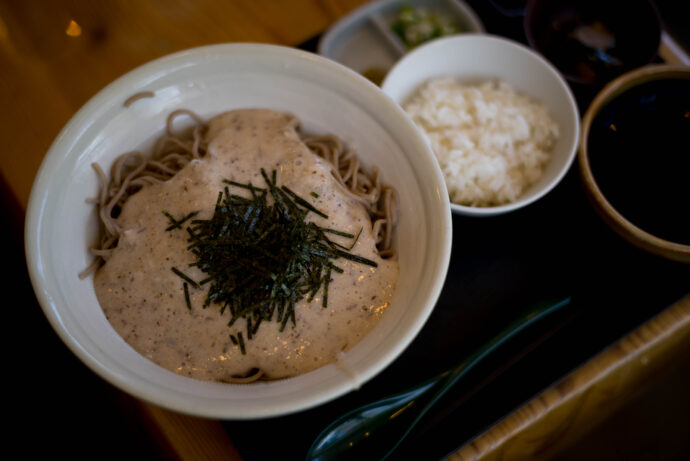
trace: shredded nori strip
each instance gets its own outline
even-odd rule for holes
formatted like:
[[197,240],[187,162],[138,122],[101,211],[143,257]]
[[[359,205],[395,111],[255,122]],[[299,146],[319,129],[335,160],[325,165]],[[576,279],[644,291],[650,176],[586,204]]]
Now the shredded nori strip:
[[184,217],[177,221],[171,214],[166,211],[163,211],[163,214],[171,221],[171,225],[164,230],[169,231],[179,228],[187,221],[198,214],[198,211],[194,211],[190,213]]
[[[328,216],[287,187],[277,185],[277,172],[273,170],[271,178],[262,168],[261,173],[267,188],[223,180],[226,185],[219,193],[213,216],[208,220],[196,219],[190,220],[196,213],[177,220],[165,212],[175,228],[181,228],[178,224],[187,222],[188,250],[194,254],[196,260],[189,266],[196,266],[207,275],[200,282],[196,282],[173,266],[172,271],[185,280],[185,297],[189,297],[187,284],[197,289],[207,289],[204,308],[214,303],[220,305],[220,312],[230,311],[229,328],[240,318],[245,318],[247,339],[252,340],[263,321],[277,321],[282,331],[290,321],[293,329],[296,323],[295,306],[303,299],[310,301],[322,290],[322,308],[327,308],[329,287],[332,272],[344,272],[332,262],[341,258],[376,267],[376,262],[350,253],[348,249],[330,240],[326,233],[356,240],[360,237],[336,229],[324,228],[305,220],[309,212],[326,218]],[[239,332],[229,337],[245,353],[243,333]],[[243,197],[232,193],[230,187],[236,187],[245,191]]]
[[198,283],[193,280],[188,276],[173,266],[171,269],[173,273],[174,273],[191,285],[195,288],[199,288],[199,287]]
[[281,189],[289,194],[295,201],[295,202],[309,210],[325,218],[328,218],[328,215],[325,214],[317,209],[307,201],[300,197],[291,190],[286,186],[282,186]]
[[348,238],[353,238],[356,237],[352,234],[351,234],[333,229],[325,228],[320,228],[323,232],[330,233]]
[[183,288],[185,299],[186,304],[188,309],[191,311],[192,309],[189,291],[188,285],[187,281],[183,283]]
[[243,337],[242,332],[239,332],[237,335],[239,345],[242,355],[246,355],[246,352],[245,345]]

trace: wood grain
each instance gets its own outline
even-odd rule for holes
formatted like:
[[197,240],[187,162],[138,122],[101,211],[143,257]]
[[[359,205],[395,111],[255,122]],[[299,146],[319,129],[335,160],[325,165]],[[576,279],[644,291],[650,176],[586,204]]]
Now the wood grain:
[[571,373],[450,456],[450,461],[548,459],[575,443],[589,430],[622,408],[635,397],[639,391],[673,369],[690,347],[690,294]]
[[0,156],[0,169],[23,206],[27,205],[31,185],[44,155],[61,128],[88,99],[113,80],[130,70],[148,61],[173,52],[202,45],[227,42],[257,42],[295,46],[322,32],[338,19],[366,0],[183,0],[25,1],[0,0],[0,100],[4,109],[0,114],[0,134],[4,141]]
[[229,461],[242,461],[241,457],[221,423],[217,420],[205,419],[181,414],[165,410],[156,406],[140,402],[140,414],[147,426],[151,437],[156,443],[162,453],[181,460],[208,461],[220,460]]

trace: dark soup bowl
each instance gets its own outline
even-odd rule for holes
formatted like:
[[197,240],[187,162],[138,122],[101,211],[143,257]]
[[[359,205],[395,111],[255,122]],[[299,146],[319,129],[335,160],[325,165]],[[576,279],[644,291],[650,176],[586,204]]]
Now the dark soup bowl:
[[661,22],[655,7],[647,0],[528,0],[525,8],[524,27],[527,40],[530,46],[542,54],[558,68],[571,83],[601,86],[616,77],[630,70],[651,63],[657,54],[661,38]]
[[582,181],[594,207],[608,225],[627,241],[645,250],[669,259],[690,263],[690,141],[690,67],[667,65],[650,65],[626,73],[605,86],[593,101],[584,116],[578,157]]

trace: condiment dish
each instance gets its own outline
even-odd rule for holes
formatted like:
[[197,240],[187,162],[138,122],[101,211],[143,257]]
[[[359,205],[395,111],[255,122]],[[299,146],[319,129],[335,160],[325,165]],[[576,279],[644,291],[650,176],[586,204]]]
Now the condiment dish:
[[465,34],[456,36],[438,39],[414,50],[401,59],[390,72],[383,83],[382,90],[402,106],[428,80],[438,77],[454,77],[468,83],[475,83],[487,80],[500,80],[506,82],[517,91],[543,104],[559,127],[559,136],[551,152],[551,158],[541,177],[513,202],[498,206],[476,207],[451,203],[452,212],[462,215],[479,217],[497,215],[513,211],[532,203],[545,195],[557,185],[569,169],[576,154],[580,128],[580,123],[577,105],[570,88],[558,71],[547,61],[529,48],[511,40],[487,34]]
[[[449,264],[451,239],[449,204],[442,176],[425,142],[401,109],[373,84],[350,69],[312,53],[279,46],[255,44],[222,44],[187,50],[147,63],[114,81],[85,104],[65,126],[48,151],[35,180],[29,202],[25,227],[26,253],[31,280],[44,313],[62,340],[90,369],[114,385],[136,397],[172,410],[205,417],[228,419],[250,419],[286,414],[317,406],[360,387],[397,358],[422,328],[439,296]],[[98,179],[91,165],[97,161],[106,172],[119,154],[138,149],[145,151],[164,130],[167,113],[179,108],[192,109],[205,119],[235,108],[264,108],[293,113],[300,119],[305,132],[334,134],[358,150],[367,164],[379,167],[385,180],[399,190],[399,222],[395,243],[401,268],[396,291],[387,311],[372,332],[332,364],[293,378],[239,385],[191,379],[166,370],[136,352],[112,329],[97,300],[92,277],[81,280],[77,275],[93,261],[88,249],[96,240],[98,224],[94,206],[86,201],[98,193]],[[132,95],[142,92],[152,96],[124,104]]]
[[343,64],[379,83],[385,74],[408,49],[393,29],[403,8],[421,9],[426,12],[451,22],[457,29],[457,33],[484,33],[484,27],[480,19],[466,3],[460,0],[380,0],[363,5],[333,25],[321,38],[318,45],[319,54]]

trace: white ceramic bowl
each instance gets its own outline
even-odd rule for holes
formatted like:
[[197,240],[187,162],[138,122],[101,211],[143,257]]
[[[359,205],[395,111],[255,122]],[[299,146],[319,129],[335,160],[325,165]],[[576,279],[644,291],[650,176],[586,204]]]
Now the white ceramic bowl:
[[[428,318],[440,293],[448,267],[451,238],[449,204],[441,173],[422,137],[400,108],[374,85],[346,67],[310,53],[284,47],[252,44],[230,44],[204,47],[173,54],[137,68],[106,87],[77,112],[54,141],[36,177],[30,199],[26,223],[26,252],[32,283],[47,318],[67,346],[96,373],[118,387],[142,399],[176,411],[214,418],[255,418],[284,414],[315,406],[354,390],[385,368],[408,346]],[[97,221],[93,207],[84,201],[97,193],[98,182],[90,163],[97,162],[106,169],[118,154],[149,145],[164,129],[166,114],[179,107],[191,108],[206,118],[233,108],[260,107],[290,112],[300,117],[307,131],[334,133],[353,145],[368,164],[381,166],[385,180],[396,186],[400,196],[400,222],[397,234],[401,272],[392,304],[377,327],[343,357],[341,368],[331,365],[292,379],[246,385],[233,385],[201,381],[174,374],[138,354],[111,328],[96,299],[92,278],[80,280],[77,275],[92,261],[87,248],[96,239]],[[130,95],[142,91],[155,91],[155,98],[139,100],[126,109],[122,104]]]
[[552,158],[541,178],[512,203],[491,207],[473,207],[451,204],[452,211],[460,215],[480,216],[491,216],[513,211],[537,200],[556,186],[570,167],[576,154],[580,128],[580,122],[577,104],[569,87],[558,71],[542,57],[525,46],[505,38],[482,34],[464,34],[446,38],[442,38],[421,46],[403,57],[389,72],[382,85],[383,91],[400,104],[404,104],[424,82],[434,77],[453,76],[472,82],[488,79],[500,79],[510,84],[514,89],[543,103],[548,107],[550,114],[559,125],[560,135],[552,153]]

